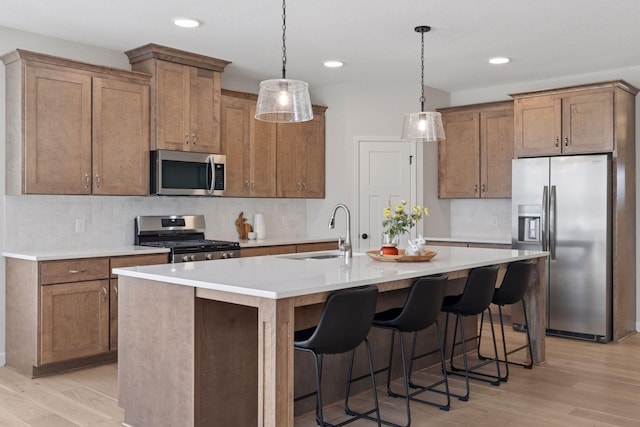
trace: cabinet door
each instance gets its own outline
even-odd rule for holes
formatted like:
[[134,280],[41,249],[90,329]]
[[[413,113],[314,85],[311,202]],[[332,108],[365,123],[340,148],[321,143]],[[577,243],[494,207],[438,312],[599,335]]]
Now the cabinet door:
[[301,144],[298,143],[302,134],[301,129],[302,123],[293,123],[289,124],[277,124],[277,196],[293,198],[302,197],[302,180],[299,163],[302,158],[302,153],[300,152]]
[[276,197],[276,149],[277,125],[273,123],[261,121],[255,119],[256,102],[251,99],[249,107],[250,137],[250,158],[249,179],[250,195],[254,197]]
[[152,142],[152,149],[184,150],[188,148],[189,141],[190,111],[191,107],[189,94],[191,78],[191,67],[164,61],[157,61],[156,100],[156,140]]
[[277,124],[277,193],[278,197],[315,198],[324,198],[325,184],[325,120],[324,115],[315,115],[313,120],[307,122],[290,124]]
[[502,110],[482,112],[480,116],[481,140],[481,147],[480,151],[481,161],[480,165],[481,181],[480,193],[482,198],[511,198],[511,170],[514,147],[514,131],[513,108],[507,108]]
[[480,158],[480,113],[455,112],[443,114],[443,124],[445,128],[446,140],[439,143],[438,158],[439,198],[479,198]]
[[250,108],[248,100],[223,95],[221,109],[221,153],[226,155],[226,175],[225,196],[234,197],[248,197],[250,186],[249,180],[250,144],[250,129],[251,125]]
[[189,130],[190,134],[189,139],[188,150],[193,151],[207,153],[219,153],[221,149],[220,144],[220,73],[209,70],[191,67],[190,72],[190,110],[189,114],[190,118]]
[[302,189],[303,197],[308,198],[325,198],[325,116],[316,114],[313,120],[303,123],[301,127],[302,138],[300,140],[302,156],[300,160],[302,181]]
[[109,351],[109,280],[99,280],[55,285],[41,286],[40,349],[40,364],[44,364],[56,362],[103,353]]
[[540,96],[538,97],[515,99],[514,104],[514,142],[515,156],[561,155],[561,111],[562,105],[560,97],[548,96]]
[[149,88],[145,85],[110,79],[94,78],[93,83],[93,193],[101,195],[149,195]]
[[562,100],[562,127],[563,131],[562,148],[564,154],[590,153],[597,152],[609,152],[614,150],[614,93],[610,90],[565,96]]
[[118,349],[118,278],[110,280],[110,290],[109,297],[110,295],[109,310],[109,350],[113,351]]
[[91,76],[70,70],[42,68],[28,65],[26,69],[25,92],[25,126],[23,188],[24,194],[91,194]]

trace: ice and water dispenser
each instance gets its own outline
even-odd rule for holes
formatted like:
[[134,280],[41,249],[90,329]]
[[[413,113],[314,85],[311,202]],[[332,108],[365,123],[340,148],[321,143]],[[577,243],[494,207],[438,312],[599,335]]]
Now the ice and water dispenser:
[[541,219],[542,211],[540,205],[518,205],[518,242],[530,242],[535,243],[541,241]]

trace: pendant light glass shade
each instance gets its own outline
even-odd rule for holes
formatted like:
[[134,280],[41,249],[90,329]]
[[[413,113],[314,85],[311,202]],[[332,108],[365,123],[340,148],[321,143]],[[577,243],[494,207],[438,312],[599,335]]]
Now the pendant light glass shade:
[[437,142],[445,139],[445,134],[440,112],[425,112],[424,109],[425,98],[424,93],[424,34],[430,31],[432,27],[426,26],[417,26],[414,30],[421,35],[421,95],[419,99],[421,106],[421,111],[417,113],[405,113],[401,138],[407,140],[414,140],[418,142]]
[[419,112],[417,113],[406,113],[404,116],[404,120],[401,138],[408,140],[415,140],[419,142],[436,142],[445,139],[445,134],[440,112]]
[[255,118],[259,120],[270,122],[301,122],[308,121],[313,119],[313,112],[309,94],[308,85],[305,81],[285,79],[273,79],[261,81],[258,97]]
[[286,78],[286,65],[287,61],[286,42],[286,1],[282,0],[282,78],[261,81],[256,109],[255,118],[262,121],[282,123],[291,123],[308,121],[313,119],[313,112],[307,83],[299,80],[291,80]]

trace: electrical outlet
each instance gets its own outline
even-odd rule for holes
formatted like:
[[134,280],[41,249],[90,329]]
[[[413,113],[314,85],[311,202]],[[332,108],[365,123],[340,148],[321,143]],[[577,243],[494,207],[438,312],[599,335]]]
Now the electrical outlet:
[[81,218],[76,218],[75,221],[75,227],[76,233],[84,233],[85,231],[85,220]]

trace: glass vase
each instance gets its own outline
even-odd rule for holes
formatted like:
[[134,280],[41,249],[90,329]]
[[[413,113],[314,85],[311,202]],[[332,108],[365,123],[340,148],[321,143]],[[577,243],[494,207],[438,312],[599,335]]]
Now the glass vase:
[[398,251],[397,247],[400,241],[400,235],[396,234],[387,233],[383,233],[381,241],[382,246],[379,252],[383,255],[398,255]]

